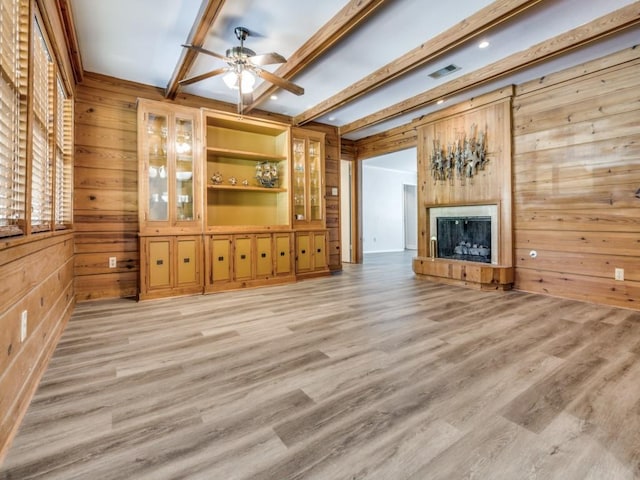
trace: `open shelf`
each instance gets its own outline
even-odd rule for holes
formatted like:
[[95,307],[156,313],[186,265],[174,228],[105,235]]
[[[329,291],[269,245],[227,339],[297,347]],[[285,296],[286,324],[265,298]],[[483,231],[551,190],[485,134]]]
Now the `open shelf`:
[[275,155],[259,152],[255,152],[231,149],[211,147],[207,147],[207,153],[216,157],[221,157],[229,159],[238,159],[258,161],[259,162],[264,161],[279,162],[288,160],[288,157]]
[[224,190],[247,191],[255,192],[274,193],[280,193],[288,191],[284,188],[275,188],[253,186],[235,185],[230,185],[218,184],[220,185],[212,184],[208,184],[207,188],[211,190]]

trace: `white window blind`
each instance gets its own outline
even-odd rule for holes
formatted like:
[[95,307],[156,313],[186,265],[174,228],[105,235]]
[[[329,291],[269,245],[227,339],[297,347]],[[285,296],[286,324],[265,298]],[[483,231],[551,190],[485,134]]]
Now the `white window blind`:
[[34,17],[33,26],[33,73],[32,77],[33,85],[32,89],[33,101],[32,145],[31,184],[31,232],[50,230],[52,222],[53,192],[52,193],[54,162],[53,134],[54,104],[53,86],[54,68],[42,31]]
[[0,237],[23,234],[24,230],[26,211],[26,89],[27,55],[28,0],[0,0]]
[[55,229],[68,228],[72,221],[72,188],[73,166],[72,162],[73,148],[73,105],[71,100],[67,97],[60,78],[58,78],[56,96],[56,129],[55,158],[56,162],[55,171],[56,178],[55,185]]

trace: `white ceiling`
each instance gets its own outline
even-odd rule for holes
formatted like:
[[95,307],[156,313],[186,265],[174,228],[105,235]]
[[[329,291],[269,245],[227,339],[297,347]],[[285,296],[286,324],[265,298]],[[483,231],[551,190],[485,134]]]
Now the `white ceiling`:
[[[182,52],[181,44],[189,41],[189,34],[202,4],[202,0],[71,0],[84,70],[164,88],[169,82]],[[282,90],[277,91],[278,100],[268,100],[259,107],[264,110],[294,116],[302,113],[446,30],[455,26],[478,10],[491,4],[491,0],[451,0],[444,2],[420,0],[388,0],[375,13],[305,70],[291,80],[305,88],[305,94],[299,97]],[[517,17],[486,33],[490,46],[482,50],[478,49],[476,40],[455,49],[436,61],[427,64],[321,117],[317,121],[339,126],[350,123],[499,60],[630,4],[637,3],[630,0],[546,0]],[[253,32],[244,45],[260,54],[275,51],[288,58],[310,37],[350,2],[342,0],[303,1],[299,0],[226,0],[204,44],[205,48],[223,54],[231,46],[238,45],[232,29],[242,25]],[[638,44],[640,28],[633,27],[614,36],[536,66],[447,99],[442,106],[430,104],[388,121],[350,133],[345,138],[358,139],[406,123],[419,116],[511,83],[520,83]],[[184,92],[231,103],[236,103],[235,92],[225,86],[220,75],[182,88]],[[223,61],[201,54],[189,72],[190,76],[225,66]],[[451,63],[461,66],[460,70],[440,80],[432,80],[427,74]]]

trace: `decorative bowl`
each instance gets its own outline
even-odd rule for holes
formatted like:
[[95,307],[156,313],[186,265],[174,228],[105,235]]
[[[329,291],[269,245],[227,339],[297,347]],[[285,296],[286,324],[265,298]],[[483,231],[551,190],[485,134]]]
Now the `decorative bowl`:
[[192,177],[192,172],[191,172],[185,171],[187,172],[177,172],[176,175],[177,179],[181,181],[185,181],[191,179]]

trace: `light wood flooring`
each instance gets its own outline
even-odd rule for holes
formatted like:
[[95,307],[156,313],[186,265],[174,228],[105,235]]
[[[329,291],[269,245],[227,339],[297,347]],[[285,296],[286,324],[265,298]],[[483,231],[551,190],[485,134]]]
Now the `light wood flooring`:
[[406,254],[367,256],[364,265],[346,265],[343,274],[283,286],[141,303],[125,300],[78,304],[0,472],[1,479],[252,479],[384,479],[640,479],[640,313],[519,292],[483,292],[432,283],[413,277]]

